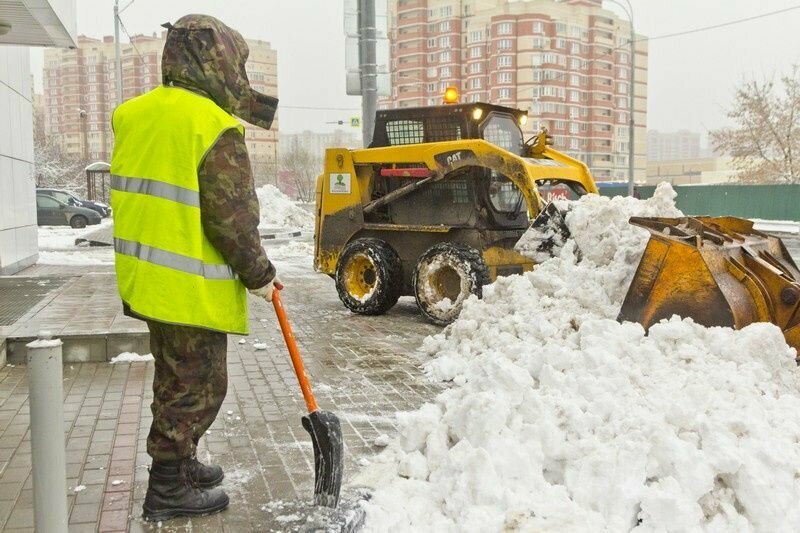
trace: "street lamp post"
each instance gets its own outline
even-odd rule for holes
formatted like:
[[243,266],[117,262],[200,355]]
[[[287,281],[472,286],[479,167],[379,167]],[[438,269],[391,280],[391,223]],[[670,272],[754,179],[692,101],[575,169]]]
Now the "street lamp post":
[[619,0],[607,0],[621,7],[628,17],[630,24],[630,33],[629,44],[630,48],[629,97],[629,130],[628,195],[633,197],[635,183],[634,179],[635,165],[635,120],[634,116],[635,106],[635,44],[636,40],[634,27],[633,10],[630,0],[623,0],[624,4]]

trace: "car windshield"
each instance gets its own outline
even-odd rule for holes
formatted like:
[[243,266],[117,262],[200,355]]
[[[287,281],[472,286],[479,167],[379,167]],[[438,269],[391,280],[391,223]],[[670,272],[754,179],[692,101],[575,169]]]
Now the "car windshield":
[[517,122],[511,115],[499,114],[492,113],[484,122],[481,126],[481,135],[483,139],[503,149],[520,156],[524,153],[524,144],[522,132]]

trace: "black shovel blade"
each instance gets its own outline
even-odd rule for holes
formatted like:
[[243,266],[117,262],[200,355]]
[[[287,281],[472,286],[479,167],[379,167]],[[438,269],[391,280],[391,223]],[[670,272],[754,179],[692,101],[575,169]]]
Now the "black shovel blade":
[[332,508],[336,507],[339,501],[343,472],[343,441],[340,422],[337,416],[332,413],[323,411],[315,411],[301,418],[302,424],[311,437],[314,451],[315,469],[315,487],[314,498],[315,504]]
[[541,253],[545,253],[554,256],[571,235],[566,223],[565,217],[565,213],[558,209],[553,202],[549,202],[542,210],[537,217],[531,224],[530,229],[534,230],[540,241],[536,251]]

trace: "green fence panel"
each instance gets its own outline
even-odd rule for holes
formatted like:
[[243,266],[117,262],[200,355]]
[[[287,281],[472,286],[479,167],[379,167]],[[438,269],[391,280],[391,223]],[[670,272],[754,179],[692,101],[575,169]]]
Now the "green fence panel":
[[[800,185],[685,185],[674,187],[678,195],[676,201],[677,207],[687,215],[694,216],[704,215],[715,216],[727,215],[748,218],[757,218],[773,220],[789,220],[800,221]],[[627,196],[627,187],[623,186],[600,187],[601,196]],[[644,199],[652,197],[655,187],[651,186],[636,186],[637,197]]]

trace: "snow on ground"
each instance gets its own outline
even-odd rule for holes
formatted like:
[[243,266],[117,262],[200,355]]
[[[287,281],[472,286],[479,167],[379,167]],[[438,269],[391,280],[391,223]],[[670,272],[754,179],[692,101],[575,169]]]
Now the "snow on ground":
[[40,250],[38,264],[51,265],[70,265],[74,266],[107,265],[114,265],[114,253],[112,247],[107,248],[89,248],[77,249],[73,251],[48,251]]
[[111,364],[123,363],[142,362],[147,362],[155,360],[152,354],[141,355],[133,352],[123,352],[112,358],[110,361]]
[[468,299],[458,321],[441,333],[425,340],[424,350],[435,357],[425,368],[433,379],[452,381],[453,386],[414,413],[398,413],[399,436],[355,481],[377,487],[367,507],[367,531],[790,531],[800,531],[800,509],[796,503],[800,487],[800,381],[792,350],[777,327],[758,323],[738,331],[727,328],[706,328],[678,318],[653,326],[647,336],[640,325],[614,321],[649,234],[626,223],[629,216],[677,216],[672,188],[661,185],[651,201],[590,196],[572,204],[565,220],[573,235],[556,256],[525,275],[505,277],[484,289],[484,300]]
[[113,224],[113,219],[107,218],[102,220],[100,224],[78,229],[74,229],[68,226],[38,226],[38,242],[40,250],[73,250],[79,248],[75,246],[75,239],[85,236],[96,231],[101,228],[109,226]]
[[277,227],[291,229],[299,229],[312,230],[314,226],[314,217],[312,213],[298,205],[273,185],[264,185],[256,190],[260,207],[261,227]]
[[48,265],[75,265],[79,266],[102,265],[114,265],[114,255],[112,247],[92,247],[75,245],[75,239],[83,237],[100,229],[113,224],[113,219],[106,218],[99,224],[80,229],[76,229],[66,226],[39,226],[38,231],[39,255],[38,263]]
[[270,258],[280,259],[291,258],[312,258],[314,251],[314,246],[312,242],[296,241],[292,241],[285,244],[274,246],[272,247],[268,242],[265,247]]

